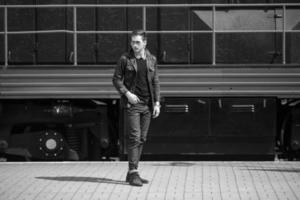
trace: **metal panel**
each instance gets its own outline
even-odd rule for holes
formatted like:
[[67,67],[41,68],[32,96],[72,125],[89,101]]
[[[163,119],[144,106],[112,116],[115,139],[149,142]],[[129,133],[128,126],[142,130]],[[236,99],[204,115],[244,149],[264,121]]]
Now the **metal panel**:
[[299,154],[300,146],[300,108],[298,107],[297,107],[293,109],[291,113],[291,128],[290,139],[289,144],[292,151],[297,151]]
[[[210,120],[209,110],[210,106],[210,100],[206,98],[165,98],[162,103],[162,108],[160,117],[156,120],[157,119],[152,120],[148,136],[148,141],[146,146],[145,144],[144,153],[147,154],[167,154],[190,153],[195,153],[199,151],[199,143],[201,143],[202,138],[210,134],[209,120]],[[177,148],[179,144],[180,148]]]
[[[162,96],[167,97],[186,97],[205,96],[209,97],[216,96],[255,96],[253,97],[261,96],[268,97],[272,96],[280,98],[300,98],[300,69],[296,65],[294,68],[290,67],[266,68],[262,66],[257,66],[253,68],[235,68],[228,66],[224,66],[224,68],[205,68],[197,66],[195,68],[187,67],[177,68],[173,66],[172,68],[159,68]],[[111,81],[114,65],[97,68],[89,66],[75,70],[66,68],[60,69],[54,69],[53,66],[45,66],[42,70],[26,69],[19,69],[9,68],[0,72],[0,98],[65,98],[118,98],[119,96],[113,86]]]
[[274,98],[217,98],[213,100],[211,105],[212,119],[211,125],[212,131],[212,136],[216,138],[214,146],[217,153],[232,154],[274,154],[276,127],[276,102]]
[[[276,98],[187,98],[181,98],[175,97],[173,98],[167,98],[163,101],[161,115],[158,120],[153,120],[149,131],[147,143],[144,148],[144,154],[156,154],[160,155],[175,154],[211,154],[234,155],[270,155],[274,154],[275,139],[276,131]],[[126,147],[124,152],[126,153]]]

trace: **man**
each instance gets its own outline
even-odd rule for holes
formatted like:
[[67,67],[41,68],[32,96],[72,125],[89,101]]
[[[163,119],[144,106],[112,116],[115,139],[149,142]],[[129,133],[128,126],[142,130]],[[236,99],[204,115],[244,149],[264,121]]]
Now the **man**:
[[141,178],[138,172],[138,165],[150,123],[151,117],[155,118],[159,116],[160,112],[160,89],[156,63],[156,58],[146,49],[147,41],[145,32],[141,30],[131,32],[131,50],[127,53],[123,54],[119,60],[113,76],[113,83],[115,87],[121,95],[121,105],[123,105],[125,109],[125,121],[127,129],[127,144],[129,169],[125,180],[131,185],[136,186],[141,186],[149,181]]

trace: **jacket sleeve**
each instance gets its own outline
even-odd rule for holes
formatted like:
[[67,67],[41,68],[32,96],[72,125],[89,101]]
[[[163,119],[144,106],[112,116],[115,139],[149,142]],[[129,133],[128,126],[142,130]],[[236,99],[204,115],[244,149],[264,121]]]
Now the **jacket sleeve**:
[[117,65],[116,65],[112,80],[113,84],[116,89],[121,95],[125,95],[125,94],[128,90],[124,84],[124,78],[126,62],[126,58],[125,56],[121,56],[121,57],[118,61]]
[[154,100],[155,102],[159,102],[160,100],[160,85],[158,71],[156,58],[154,56],[154,67],[155,67],[153,80],[154,96]]

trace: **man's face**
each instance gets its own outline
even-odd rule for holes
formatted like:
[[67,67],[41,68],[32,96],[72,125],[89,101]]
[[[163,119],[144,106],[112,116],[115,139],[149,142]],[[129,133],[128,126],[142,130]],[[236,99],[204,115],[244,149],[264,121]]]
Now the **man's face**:
[[143,37],[139,35],[135,36],[132,36],[131,39],[131,46],[133,50],[135,53],[139,53],[144,49],[146,48],[147,41],[142,39],[144,38]]

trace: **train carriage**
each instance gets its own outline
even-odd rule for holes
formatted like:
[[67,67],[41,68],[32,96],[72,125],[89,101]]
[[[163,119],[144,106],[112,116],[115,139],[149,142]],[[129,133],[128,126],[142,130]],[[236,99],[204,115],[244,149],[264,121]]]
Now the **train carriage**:
[[125,159],[127,153],[125,131],[126,127],[119,102],[119,95],[113,87],[111,80],[115,64],[121,54],[128,50],[131,30],[142,29],[148,33],[148,49],[157,56],[162,98],[162,112],[160,117],[152,121],[145,150],[145,158],[158,159],[201,159],[214,156],[223,159],[227,156],[231,159],[273,159],[278,156],[291,159],[299,157],[300,145],[300,11],[300,2],[290,1],[227,1],[221,0],[210,2],[191,0],[160,0],[152,1],[120,0],[116,1],[92,0],[86,1],[74,0],[57,1],[16,0],[3,2],[0,6],[0,154],[7,160],[25,159],[30,160],[99,160],[117,158]]

